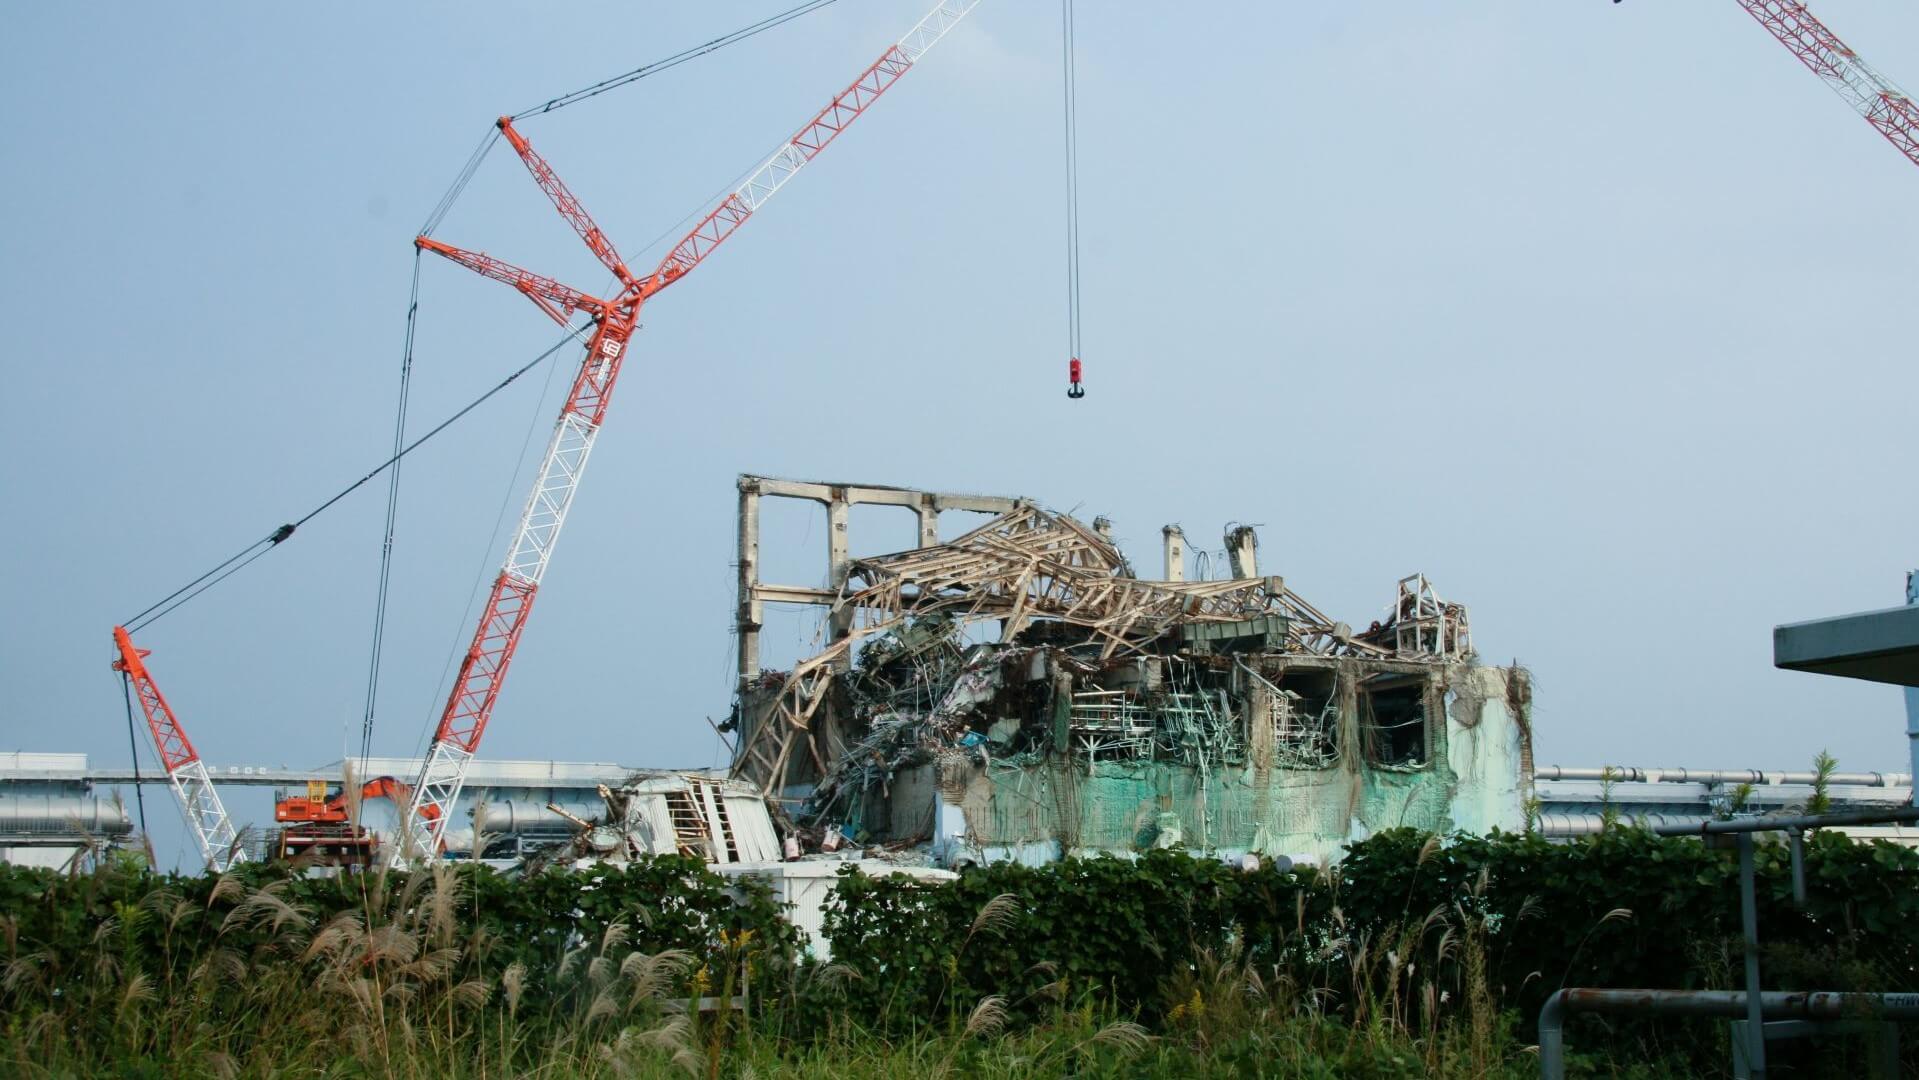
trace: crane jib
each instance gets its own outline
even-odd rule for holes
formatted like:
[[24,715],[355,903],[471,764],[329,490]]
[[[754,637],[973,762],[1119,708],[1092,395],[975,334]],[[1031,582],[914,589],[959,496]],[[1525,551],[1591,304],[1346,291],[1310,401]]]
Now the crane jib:
[[672,248],[650,276],[634,280],[609,241],[552,168],[506,118],[498,125],[537,183],[593,253],[621,282],[620,292],[611,299],[597,298],[498,260],[420,237],[416,244],[520,290],[547,312],[585,310],[595,313],[595,331],[548,445],[511,546],[444,709],[389,857],[393,866],[436,855],[462,787],[465,772],[489,720],[539,586],[599,432],[641,305],[653,294],[689,273],[887,90],[980,0],[943,0],[756,169]]

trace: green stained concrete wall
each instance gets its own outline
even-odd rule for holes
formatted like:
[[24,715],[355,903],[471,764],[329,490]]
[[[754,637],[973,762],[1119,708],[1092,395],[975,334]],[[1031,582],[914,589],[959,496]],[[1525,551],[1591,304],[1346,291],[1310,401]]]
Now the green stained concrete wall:
[[[1058,759],[1006,764],[948,759],[901,776],[894,797],[917,803],[929,793],[943,805],[934,807],[935,841],[970,854],[945,858],[1035,857],[1035,852],[1139,851],[1158,845],[1224,853],[1254,852],[1332,862],[1346,843],[1386,828],[1405,826],[1437,831],[1523,828],[1529,738],[1524,715],[1515,720],[1511,703],[1527,696],[1510,692],[1512,670],[1460,666],[1435,679],[1428,691],[1428,763],[1420,767],[1388,768],[1364,761],[1353,709],[1343,710],[1340,761],[1326,769],[1292,770],[1238,764],[1207,770],[1170,762],[1097,762]],[[894,820],[906,809],[895,801]]]

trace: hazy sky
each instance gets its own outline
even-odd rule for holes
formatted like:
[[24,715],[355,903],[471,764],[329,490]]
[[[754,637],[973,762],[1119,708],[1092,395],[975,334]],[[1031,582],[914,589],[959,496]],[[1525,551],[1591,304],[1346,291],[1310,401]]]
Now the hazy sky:
[[[715,256],[653,303],[481,753],[655,766],[711,765],[731,689],[735,475],[744,472],[1026,495],[1063,510],[1109,515],[1137,566],[1155,567],[1162,523],[1213,549],[1227,521],[1260,523],[1262,565],[1334,617],[1364,626],[1414,570],[1469,607],[1482,655],[1536,671],[1540,763],[1800,768],[1823,746],[1849,768],[1901,770],[1907,762],[1896,690],[1772,670],[1773,624],[1896,603],[1919,550],[1919,509],[1908,487],[1918,172],[1728,0],[1661,3],[1079,4],[1086,400],[1065,399],[1058,10],[1056,4],[989,0]],[[415,231],[492,120],[791,6],[738,4],[410,5],[12,5],[0,41],[0,90],[12,103],[0,168],[0,315],[8,329],[0,420],[12,577],[0,630],[0,749],[85,751],[101,764],[128,759],[120,680],[109,670],[111,626],[360,475],[387,452]],[[822,12],[617,92],[522,125],[636,266],[653,266],[678,223],[784,139],[919,17],[931,0],[843,0]],[[335,759],[362,711],[384,489],[370,484],[245,572],[142,634],[155,673],[209,762],[308,766]],[[449,655],[470,637],[469,598],[491,578],[528,481],[514,469],[545,442],[571,352],[407,461],[375,751],[413,753],[439,711]],[[438,260],[424,266],[411,420],[423,430],[552,342],[554,325],[506,288]],[[594,290],[605,278],[502,144],[437,234]],[[1919,7],[1894,0],[1821,0],[1817,12],[1886,74],[1919,84]],[[824,576],[823,513],[768,517],[766,575],[811,584]],[[910,515],[855,511],[856,554],[908,546]],[[771,660],[806,651],[813,627],[791,617],[768,626]],[[177,809],[151,790],[155,835],[178,838]],[[231,795],[237,818],[270,818],[264,793]]]

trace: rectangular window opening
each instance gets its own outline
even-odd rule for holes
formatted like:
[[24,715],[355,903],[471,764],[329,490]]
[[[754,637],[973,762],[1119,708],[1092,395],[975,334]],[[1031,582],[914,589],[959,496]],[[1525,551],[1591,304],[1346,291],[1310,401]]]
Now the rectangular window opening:
[[1369,680],[1359,688],[1360,725],[1368,761],[1374,765],[1398,768],[1416,768],[1426,765],[1429,757],[1427,732],[1426,681],[1417,677],[1385,676]]

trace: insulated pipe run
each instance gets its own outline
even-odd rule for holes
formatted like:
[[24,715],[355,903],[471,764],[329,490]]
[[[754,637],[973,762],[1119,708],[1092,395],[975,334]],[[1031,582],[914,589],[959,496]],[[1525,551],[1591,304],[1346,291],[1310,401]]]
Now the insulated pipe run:
[[[1675,768],[1542,766],[1535,770],[1534,779],[1548,781],[1611,781],[1627,783],[1677,783],[1779,785],[1812,785],[1818,780],[1815,773],[1807,771],[1716,770]],[[1826,779],[1829,784],[1848,786],[1893,787],[1911,784],[1911,774],[1868,772],[1835,772]],[[1919,694],[1919,690],[1908,689],[1909,727],[1915,722],[1911,695]],[[1919,740],[1919,728],[1913,728],[1915,740]]]
[[1659,835],[1696,835],[1801,830],[1835,826],[1909,823],[1919,820],[1919,807],[1901,807],[1889,809],[1863,810],[1814,815],[1780,816],[1766,816],[1704,821],[1698,824],[1654,825],[1652,831]]
[[[1891,807],[1893,808],[1790,817],[1770,816],[1745,817],[1725,820],[1699,815],[1637,814],[1621,812],[1620,821],[1644,826],[1661,835],[1694,835],[1744,830],[1725,827],[1731,825],[1749,825],[1752,831],[1788,830],[1795,831],[1824,826],[1909,824],[1919,819],[1919,807]],[[1595,835],[1604,831],[1607,823],[1605,815],[1597,813],[1544,812],[1537,817],[1539,834],[1551,840]]]
[[[1577,1013],[1723,1017],[1737,1020],[1747,1016],[1747,994],[1737,991],[1691,991],[1640,989],[1598,989],[1572,988],[1557,991],[1548,998],[1539,1015],[1539,1047],[1542,1079],[1557,1080],[1564,1077],[1564,1023],[1567,1016]],[[1762,1019],[1836,1020],[1869,1017],[1887,1020],[1919,1020],[1919,993],[1881,993],[1767,992],[1759,995],[1759,1009]]]
[[84,796],[14,796],[0,797],[0,834],[43,836],[96,834],[123,838],[132,832],[132,824],[124,807],[108,799]]
[[[1539,834],[1549,839],[1561,839],[1596,835],[1606,830],[1607,822],[1606,815],[1595,813],[1542,812],[1537,818]],[[1621,823],[1637,825],[1642,823],[1651,828],[1675,827],[1692,831],[1711,819],[1703,815],[1632,814],[1622,811],[1615,826]]]
[[[483,819],[477,823],[481,831],[495,835],[530,833],[554,833],[570,835],[576,827],[571,822],[548,809],[548,803],[507,800],[484,803]],[[574,804],[560,803],[564,810],[586,817],[602,816],[606,809],[601,800],[594,798],[589,801],[583,800]]]

